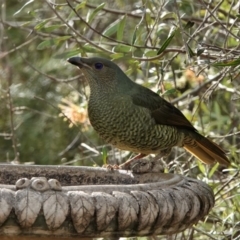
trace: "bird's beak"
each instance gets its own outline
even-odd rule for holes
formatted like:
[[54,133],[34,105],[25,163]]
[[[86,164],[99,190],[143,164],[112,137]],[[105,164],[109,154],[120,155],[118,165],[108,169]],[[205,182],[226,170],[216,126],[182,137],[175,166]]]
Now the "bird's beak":
[[84,63],[82,62],[80,57],[74,57],[67,59],[68,62],[79,67],[80,68],[82,68],[84,65]]
[[86,68],[90,69],[90,70],[92,69],[88,64],[83,61],[83,58],[77,57],[74,57],[67,59],[68,62],[74,65],[75,65],[81,69]]

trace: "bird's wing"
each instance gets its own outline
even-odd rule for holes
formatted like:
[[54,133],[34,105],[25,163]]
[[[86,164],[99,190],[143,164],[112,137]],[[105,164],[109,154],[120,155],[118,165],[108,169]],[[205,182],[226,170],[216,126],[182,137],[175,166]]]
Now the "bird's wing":
[[154,118],[157,124],[173,126],[181,128],[189,129],[190,130],[197,131],[192,125],[189,120],[185,117],[181,111],[155,93],[148,89],[146,89],[150,91],[141,90],[145,92],[134,94],[133,92],[132,97],[133,104],[149,109],[153,118]]

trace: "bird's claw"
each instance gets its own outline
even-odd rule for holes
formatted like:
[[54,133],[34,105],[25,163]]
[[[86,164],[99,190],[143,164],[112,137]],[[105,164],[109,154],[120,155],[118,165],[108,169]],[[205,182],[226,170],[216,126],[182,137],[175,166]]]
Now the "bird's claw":
[[105,164],[101,167],[108,169],[106,170],[112,170],[110,171],[121,169],[119,168],[120,166],[116,164],[113,165],[109,164]]

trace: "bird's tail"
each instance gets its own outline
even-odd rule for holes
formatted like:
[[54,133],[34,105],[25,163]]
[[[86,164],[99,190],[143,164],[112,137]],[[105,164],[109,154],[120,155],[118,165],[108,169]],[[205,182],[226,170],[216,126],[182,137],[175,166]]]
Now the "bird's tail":
[[217,161],[218,162],[223,165],[228,166],[230,163],[229,159],[227,158],[226,153],[221,147],[209,139],[197,133],[193,133],[197,135],[193,137],[191,137],[191,141],[189,138],[187,141],[184,141],[184,145],[183,147],[189,152],[203,162],[207,164],[212,164]]

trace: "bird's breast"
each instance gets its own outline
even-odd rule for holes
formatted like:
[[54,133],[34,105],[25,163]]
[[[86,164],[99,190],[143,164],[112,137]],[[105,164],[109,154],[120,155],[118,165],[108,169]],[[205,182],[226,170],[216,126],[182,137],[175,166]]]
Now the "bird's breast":
[[177,145],[178,138],[176,133],[174,138],[175,130],[169,126],[157,125],[154,119],[152,118],[150,110],[134,105],[130,99],[120,98],[119,97],[102,101],[90,98],[88,108],[89,119],[93,127],[104,140],[108,143],[110,143],[121,149],[137,152],[141,152],[146,154],[159,152],[159,149],[163,149]]

